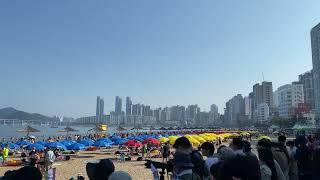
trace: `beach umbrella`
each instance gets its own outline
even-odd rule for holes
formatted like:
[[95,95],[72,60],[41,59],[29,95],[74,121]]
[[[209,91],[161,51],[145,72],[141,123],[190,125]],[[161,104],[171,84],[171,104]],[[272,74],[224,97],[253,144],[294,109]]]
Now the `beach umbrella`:
[[44,146],[40,144],[34,143],[35,144],[31,144],[26,147],[27,150],[31,150],[31,149],[35,148],[35,150],[40,151],[42,151],[46,148]]
[[179,137],[177,136],[170,136],[168,137],[170,145],[173,145],[175,142]]
[[258,141],[264,139],[272,140],[271,139],[269,136],[261,135],[263,136],[258,137],[257,141],[258,139]]
[[20,148],[20,146],[10,142],[6,143],[5,143],[0,146],[3,148],[4,148],[7,143],[9,148],[10,149],[16,149]]
[[72,144],[68,146],[67,147],[68,150],[84,150],[85,149],[85,145],[84,145],[80,143],[76,143]]
[[31,133],[40,132],[40,130],[38,130],[28,125],[27,127],[16,131],[22,133],[27,133],[27,135],[28,137],[30,132]]
[[45,146],[46,142],[42,141],[38,141],[34,143],[39,144]]
[[160,141],[156,139],[152,138],[149,138],[145,140],[144,139],[143,144],[145,144],[150,143],[154,145],[159,145],[160,143]]
[[113,142],[117,140],[122,139],[121,137],[114,135],[115,136],[111,136],[109,137],[112,142],[113,140]]
[[141,147],[142,145],[139,141],[135,140],[130,140],[125,143],[123,144],[130,147]]
[[86,146],[91,146],[95,143],[94,142],[89,140],[90,139],[85,139],[78,142],[78,143],[82,144]]
[[112,145],[114,143],[108,138],[99,138],[101,139],[97,139],[97,141],[102,141],[108,143]]
[[62,140],[64,141],[60,141],[60,143],[67,147],[68,146],[69,146],[75,143],[75,142],[68,140]]
[[115,145],[122,145],[128,141],[128,139],[124,138],[122,139],[118,139],[115,141],[114,142]]
[[58,142],[49,142],[51,143],[47,143],[45,146],[49,148],[52,148],[66,150],[67,149],[64,145]]
[[63,129],[58,131],[59,132],[66,132],[67,134],[67,138],[69,136],[69,132],[75,132],[79,130],[76,130],[68,126]]
[[170,138],[162,137],[158,140],[162,143],[165,143],[169,141],[169,139]]
[[135,135],[134,140],[141,141],[145,140],[144,139],[144,138],[137,136],[136,137]]
[[93,146],[98,147],[109,147],[113,144],[108,143],[104,141],[96,141],[93,145]]
[[120,126],[115,130],[120,131],[126,131],[127,129],[123,127]]
[[19,141],[14,144],[21,146],[26,146],[32,144],[30,142],[23,140],[24,141]]

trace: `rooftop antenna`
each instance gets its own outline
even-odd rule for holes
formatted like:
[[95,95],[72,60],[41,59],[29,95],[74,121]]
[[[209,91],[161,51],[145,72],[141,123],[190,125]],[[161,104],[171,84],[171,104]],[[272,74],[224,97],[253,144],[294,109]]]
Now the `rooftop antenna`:
[[264,73],[262,72],[263,83],[265,81],[264,78]]

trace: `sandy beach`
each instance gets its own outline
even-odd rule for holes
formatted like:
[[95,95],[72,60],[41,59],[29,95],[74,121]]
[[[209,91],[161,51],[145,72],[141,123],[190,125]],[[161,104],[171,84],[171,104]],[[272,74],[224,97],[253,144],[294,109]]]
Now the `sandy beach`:
[[[76,177],[79,174],[83,175],[87,179],[86,171],[85,167],[87,161],[89,161],[107,158],[115,158],[114,151],[115,153],[115,148],[111,149],[105,149],[91,152],[87,151],[79,152],[78,157],[74,157],[68,161],[60,161],[54,163],[53,167],[56,167],[56,180],[67,180],[72,176]],[[150,170],[146,169],[144,165],[145,161],[136,161],[137,157],[133,157],[133,161],[121,162],[117,160],[114,160],[114,163],[116,170],[120,170],[128,172],[134,180],[148,180],[152,179],[152,175]],[[21,168],[23,166],[16,167],[8,166],[6,167],[0,167],[0,177],[4,175],[7,170],[12,170]],[[152,159],[156,160],[160,161],[160,159]]]

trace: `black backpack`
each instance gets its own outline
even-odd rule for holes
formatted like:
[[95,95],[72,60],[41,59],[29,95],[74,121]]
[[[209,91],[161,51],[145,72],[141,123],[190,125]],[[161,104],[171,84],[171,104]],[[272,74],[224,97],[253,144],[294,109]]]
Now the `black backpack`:
[[192,170],[193,170],[194,173],[198,174],[201,178],[202,179],[206,177],[209,177],[210,175],[210,173],[207,166],[204,161],[202,155],[197,151],[193,151],[190,155],[191,159],[191,163],[192,162],[194,166]]

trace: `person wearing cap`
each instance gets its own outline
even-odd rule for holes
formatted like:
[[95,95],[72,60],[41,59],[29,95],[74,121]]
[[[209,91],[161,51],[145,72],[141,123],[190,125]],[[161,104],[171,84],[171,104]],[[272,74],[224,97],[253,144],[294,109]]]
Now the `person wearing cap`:
[[108,180],[132,180],[132,178],[127,172],[121,171],[117,171],[113,172],[109,177]]
[[103,159],[96,163],[87,163],[86,168],[87,174],[90,180],[108,180],[109,176],[114,172],[115,168],[113,162],[109,159]]
[[194,166],[191,161],[191,159],[190,155],[185,153],[184,153],[179,152],[175,153],[172,163],[173,163],[173,178],[176,180],[201,180],[200,176],[194,172],[193,171],[192,169]]

